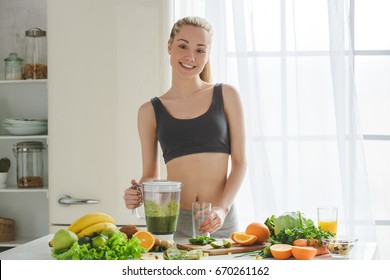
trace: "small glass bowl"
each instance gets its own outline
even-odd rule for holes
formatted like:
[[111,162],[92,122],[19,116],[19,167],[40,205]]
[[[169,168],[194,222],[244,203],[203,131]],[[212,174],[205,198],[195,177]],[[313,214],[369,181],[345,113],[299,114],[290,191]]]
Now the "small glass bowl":
[[323,241],[329,251],[334,258],[349,258],[349,255],[353,247],[355,246],[358,239],[354,237],[348,236],[339,236],[330,239],[326,239]]

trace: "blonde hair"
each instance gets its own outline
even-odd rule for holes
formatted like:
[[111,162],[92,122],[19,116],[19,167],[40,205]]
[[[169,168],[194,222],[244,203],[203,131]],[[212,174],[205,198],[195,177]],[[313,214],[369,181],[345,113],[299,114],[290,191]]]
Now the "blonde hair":
[[[209,33],[210,39],[210,43],[211,41],[213,32],[211,24],[203,18],[199,17],[186,17],[179,19],[173,26],[171,30],[169,41],[168,41],[170,44],[173,43],[175,37],[180,31],[183,26],[188,26],[188,25],[196,27],[199,27],[205,30]],[[211,71],[210,62],[209,59],[204,68],[200,74],[200,78],[204,81],[210,83],[211,83]]]

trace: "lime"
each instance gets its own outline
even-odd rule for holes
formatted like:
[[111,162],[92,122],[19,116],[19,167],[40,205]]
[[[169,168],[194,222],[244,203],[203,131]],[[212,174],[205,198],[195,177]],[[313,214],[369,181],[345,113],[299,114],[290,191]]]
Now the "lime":
[[223,247],[228,248],[230,248],[232,245],[233,244],[229,241],[225,239],[222,240],[223,246]]
[[99,236],[93,237],[92,240],[92,246],[93,248],[97,248],[102,246],[106,244],[107,240],[107,238],[105,236],[101,235]]
[[53,246],[54,250],[58,250],[67,249],[71,248],[74,242],[78,241],[78,239],[77,235],[73,232],[66,229],[59,229],[55,234],[53,238]]
[[214,241],[210,243],[211,246],[216,249],[222,248],[224,244],[223,243],[221,240],[217,240],[219,241]]

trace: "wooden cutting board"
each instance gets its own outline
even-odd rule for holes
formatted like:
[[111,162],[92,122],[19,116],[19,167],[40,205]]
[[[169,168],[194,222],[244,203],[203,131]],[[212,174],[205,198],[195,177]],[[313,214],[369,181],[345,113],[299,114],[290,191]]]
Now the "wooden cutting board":
[[193,250],[197,249],[201,250],[205,253],[207,253],[211,256],[212,255],[223,255],[231,253],[231,254],[244,253],[256,251],[260,250],[266,247],[268,245],[266,244],[255,244],[246,246],[235,243],[232,244],[232,247],[228,248],[221,248],[217,249],[208,244],[203,246],[199,245],[193,245],[189,243],[180,243],[175,245],[178,249],[189,250]]

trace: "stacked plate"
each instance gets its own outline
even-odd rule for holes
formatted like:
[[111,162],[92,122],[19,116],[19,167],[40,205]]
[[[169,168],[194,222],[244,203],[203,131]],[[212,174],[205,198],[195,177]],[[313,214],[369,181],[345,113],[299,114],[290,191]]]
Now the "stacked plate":
[[2,123],[2,127],[11,134],[14,135],[41,135],[47,133],[47,127],[48,127],[46,119],[30,119],[26,118],[20,119],[14,119],[6,118]]

